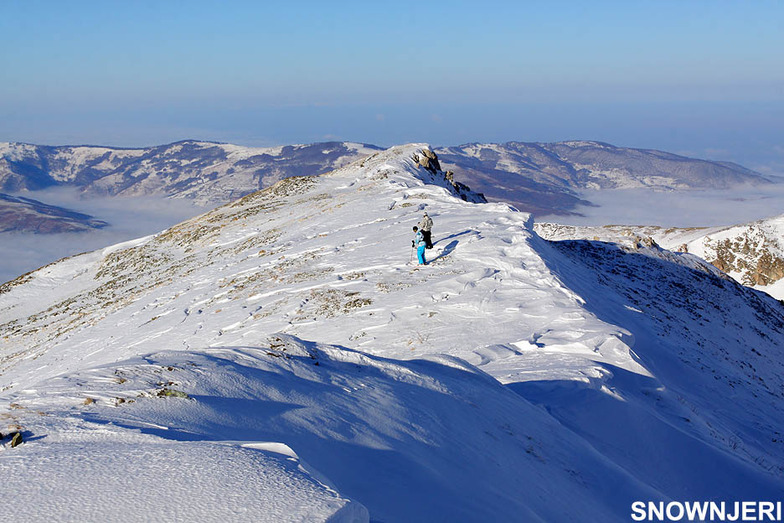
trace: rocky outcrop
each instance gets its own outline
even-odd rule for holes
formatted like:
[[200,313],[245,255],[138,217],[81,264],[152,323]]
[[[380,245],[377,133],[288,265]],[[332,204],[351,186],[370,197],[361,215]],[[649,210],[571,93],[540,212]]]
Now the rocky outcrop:
[[631,237],[632,244],[635,249],[659,247],[653,238],[649,236],[639,236],[635,235]]
[[487,201],[483,194],[472,191],[469,186],[454,180],[454,171],[442,171],[438,158],[435,152],[427,148],[423,148],[420,154],[415,152],[412,156],[413,161],[436,177],[439,177],[446,181],[463,200],[486,203]]
[[760,257],[756,265],[755,269],[751,272],[750,277],[755,285],[769,285],[783,278],[784,278],[784,259],[773,255],[769,252],[765,252]]
[[726,273],[740,273],[742,283],[752,286],[766,286],[776,282],[784,277],[784,258],[779,253],[778,249],[762,236],[759,230],[749,229],[739,236],[714,241],[709,238],[705,240],[706,249],[712,254],[706,259],[712,264]]
[[442,170],[436,154],[431,150],[426,148],[422,150],[422,154],[418,158],[418,162],[422,167],[431,172],[435,173]]

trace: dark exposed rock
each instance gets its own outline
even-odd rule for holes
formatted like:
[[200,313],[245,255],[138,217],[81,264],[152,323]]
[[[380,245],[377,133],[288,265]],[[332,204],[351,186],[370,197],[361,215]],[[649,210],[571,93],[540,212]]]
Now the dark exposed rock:
[[429,149],[423,149],[423,156],[420,160],[420,164],[426,169],[432,172],[441,171],[441,167],[439,163],[437,155]]
[[465,201],[470,201],[486,203],[487,201],[483,194],[472,191],[470,187],[460,182],[454,181],[454,171],[442,171],[436,154],[431,150],[424,148],[421,155],[415,153],[411,156],[415,162],[433,175],[441,177],[449,183],[457,194]]

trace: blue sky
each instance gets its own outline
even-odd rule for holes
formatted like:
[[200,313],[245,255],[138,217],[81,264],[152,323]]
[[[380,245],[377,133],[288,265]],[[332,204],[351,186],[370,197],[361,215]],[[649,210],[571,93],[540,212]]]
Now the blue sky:
[[0,5],[0,140],[53,144],[153,145],[191,137],[258,146],[339,139],[387,145],[418,140],[442,146],[477,141],[596,139],[627,146],[657,148],[699,156],[738,161],[750,167],[784,173],[784,2],[773,0],[735,1],[622,1],[412,2],[90,1],[1,0]]

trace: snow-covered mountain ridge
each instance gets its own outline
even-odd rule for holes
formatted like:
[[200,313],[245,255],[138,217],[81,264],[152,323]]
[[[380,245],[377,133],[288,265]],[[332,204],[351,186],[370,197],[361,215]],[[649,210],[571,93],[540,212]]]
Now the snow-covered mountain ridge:
[[589,239],[622,243],[635,242],[648,238],[667,249],[692,253],[704,259],[743,284],[766,292],[779,299],[784,299],[784,215],[763,220],[727,227],[678,228],[651,226],[625,226],[617,225],[598,227],[575,226],[547,223],[536,223],[536,230],[542,237],[553,240],[576,239]]
[[[0,451],[0,476],[38,486],[14,497],[13,514],[45,515],[65,499],[76,499],[71,515],[120,510],[135,502],[147,518],[195,512],[200,519],[277,520],[282,512],[292,520],[369,518],[396,521],[469,520],[626,521],[631,501],[653,499],[772,499],[784,485],[784,444],[779,430],[784,421],[784,312],[780,303],[722,277],[691,255],[664,252],[654,246],[630,251],[593,242],[547,242],[534,233],[532,216],[458,192],[442,171],[422,167],[423,144],[392,148],[322,176],[291,178],[150,237],[64,260],[0,287],[0,406],[8,423],[18,426],[28,443]],[[433,217],[435,246],[425,267],[410,266],[412,228],[425,210]],[[143,481],[161,477],[173,487],[153,493],[110,472],[126,466]],[[62,479],[79,466],[82,482],[61,490]],[[223,485],[201,483],[213,475],[244,480]],[[192,502],[194,489],[206,487],[217,495]],[[170,467],[144,468],[165,458]]]
[[[0,143],[0,192],[32,191],[53,186],[75,186],[86,194],[131,196],[152,195],[191,199],[203,205],[222,204],[272,184],[287,176],[321,174],[378,151],[379,147],[364,144],[333,142],[265,148],[256,148],[189,140],[140,150],[89,146],[43,146],[14,143]],[[601,142],[470,144],[434,149],[444,168],[455,172],[458,179],[493,200],[506,202],[526,211],[546,214],[571,212],[581,202],[579,191],[587,189],[638,188],[642,187],[667,190],[702,189],[725,189],[740,184],[764,184],[770,182],[757,173],[734,164],[693,159],[659,151],[617,147]]]
[[202,205],[222,204],[268,186],[288,176],[319,174],[329,171],[376,151],[377,147],[360,144],[331,142],[314,144],[259,148],[188,140],[171,144],[147,148],[129,149],[89,146],[44,146],[14,143],[0,143],[0,189],[8,192],[31,191],[54,186],[75,186],[87,194],[123,196],[160,195],[177,198],[189,198]]

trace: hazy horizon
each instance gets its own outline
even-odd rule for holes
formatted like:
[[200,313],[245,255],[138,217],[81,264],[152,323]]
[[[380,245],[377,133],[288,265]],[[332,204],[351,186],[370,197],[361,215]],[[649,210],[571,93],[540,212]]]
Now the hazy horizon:
[[187,6],[142,0],[126,4],[87,0],[72,4],[44,0],[33,2],[7,1],[0,24],[0,71],[0,140],[51,145],[153,146],[191,138],[254,146],[269,146],[337,140],[370,143],[382,146],[423,141],[438,146],[477,142],[596,140],[627,147],[658,149],[704,159],[733,161],[766,174],[784,174],[784,36],[779,27],[784,5],[777,1],[659,2],[488,2],[479,7],[469,2],[396,2],[393,7],[350,1],[335,5],[309,1],[289,3],[238,1],[223,5],[207,0],[190,1]]

